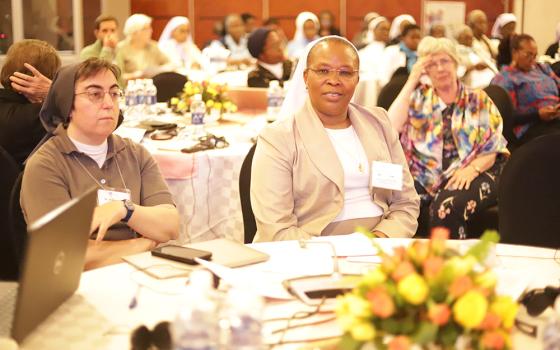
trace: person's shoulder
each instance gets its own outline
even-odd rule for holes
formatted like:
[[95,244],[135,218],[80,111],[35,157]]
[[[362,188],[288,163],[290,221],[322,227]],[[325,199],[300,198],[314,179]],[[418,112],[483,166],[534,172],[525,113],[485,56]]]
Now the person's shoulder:
[[292,137],[289,135],[293,135],[294,129],[294,116],[284,116],[271,123],[265,126],[261,132],[260,136],[264,138],[271,138],[280,140]]
[[387,112],[384,108],[380,107],[367,107],[351,102],[349,105],[351,112],[360,117],[371,122],[376,122],[386,126],[390,127],[390,121]]
[[62,151],[60,147],[60,143],[57,135],[50,138],[43,144],[27,159],[25,168],[27,170],[31,169],[46,168],[53,170],[57,168],[61,159],[62,155]]

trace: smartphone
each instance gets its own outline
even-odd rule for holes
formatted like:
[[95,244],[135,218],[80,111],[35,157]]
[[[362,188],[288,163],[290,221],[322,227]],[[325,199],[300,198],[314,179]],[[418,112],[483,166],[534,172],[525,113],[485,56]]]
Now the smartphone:
[[160,247],[151,251],[151,255],[155,256],[180,262],[193,265],[198,263],[193,259],[198,258],[207,260],[211,259],[212,254],[211,252],[173,245],[169,245],[167,246]]

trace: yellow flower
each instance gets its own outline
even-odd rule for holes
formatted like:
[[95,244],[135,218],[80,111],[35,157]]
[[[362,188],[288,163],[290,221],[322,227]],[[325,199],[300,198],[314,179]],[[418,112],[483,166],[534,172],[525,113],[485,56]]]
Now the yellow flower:
[[364,321],[366,322],[361,322],[355,325],[350,331],[352,338],[357,341],[365,342],[373,340],[375,336],[376,332],[374,326],[370,322]]
[[213,106],[214,110],[215,109],[221,110],[222,106],[222,103],[220,102],[215,102]]
[[454,257],[450,259],[447,263],[452,267],[453,272],[455,276],[462,276],[468,274],[473,268],[477,261],[474,257],[469,255],[464,257]]
[[453,314],[454,318],[459,324],[468,329],[471,329],[479,326],[484,319],[488,308],[488,303],[485,297],[480,292],[472,290],[466,293],[458,299],[453,308]]
[[213,96],[217,95],[217,92],[214,87],[210,86],[207,88],[207,92],[211,95]]
[[509,296],[497,296],[495,300],[490,304],[490,310],[501,318],[503,324],[506,329],[510,329],[513,325],[518,309],[518,304],[513,301]]
[[403,296],[406,301],[414,305],[418,305],[424,302],[428,295],[429,290],[427,285],[424,279],[419,275],[414,273],[408,275],[401,280],[400,281],[397,286],[398,293]]
[[170,104],[173,105],[177,105],[179,101],[179,98],[175,97],[172,97],[170,100]]
[[229,109],[230,108],[232,103],[229,101],[225,101],[223,104],[223,106],[225,109]]
[[214,102],[213,100],[209,100],[205,102],[207,103],[206,104],[207,108],[212,108],[213,104],[214,106]]
[[199,94],[201,93],[201,89],[198,87],[194,87],[193,89],[193,93],[195,94]]
[[236,113],[238,109],[236,105],[234,104],[232,104],[229,109],[230,111],[235,113],[235,111]]
[[372,270],[367,272],[363,277],[363,278],[360,283],[361,285],[369,287],[373,287],[378,285],[386,281],[387,277],[382,271],[380,268],[376,268]]
[[371,313],[369,303],[365,300],[354,294],[346,294],[346,295],[337,297],[335,309],[338,321],[342,329],[346,331],[350,330],[364,318],[370,317]]
[[187,105],[185,101],[184,100],[180,100],[177,104],[177,108],[180,110],[186,109],[187,107]]
[[193,90],[192,86],[185,86],[184,89],[183,89],[185,93],[189,96],[193,95]]
[[497,282],[496,274],[492,271],[489,270],[475,277],[475,284],[483,288],[493,290]]

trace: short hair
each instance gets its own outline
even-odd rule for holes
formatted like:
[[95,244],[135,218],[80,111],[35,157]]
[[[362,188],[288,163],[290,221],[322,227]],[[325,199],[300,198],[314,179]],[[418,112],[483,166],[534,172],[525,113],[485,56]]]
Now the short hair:
[[132,14],[126,21],[124,26],[123,33],[128,36],[142,29],[143,27],[152,23],[152,18],[144,14]]
[[247,13],[242,13],[240,16],[243,22],[244,23],[245,23],[250,19],[256,19],[256,15],[255,17],[253,14],[246,12]]
[[276,25],[280,25],[280,23],[277,17],[270,17],[263,22],[263,26],[267,26],[272,24]]
[[233,14],[229,14],[224,17],[224,31],[227,32],[227,27],[228,27],[231,20],[235,18],[237,18],[241,19],[242,22],[243,20],[240,15],[236,13],[231,13]]
[[358,63],[358,67],[357,67],[359,70],[360,58],[359,60],[359,55],[356,49],[353,45],[352,43],[341,37],[336,36],[332,36],[327,38],[326,38],[317,43],[312,47],[308,53],[307,58],[306,66],[309,66],[311,56],[320,44],[325,43],[335,42],[346,46],[352,49],[352,53],[353,51]]
[[28,63],[34,67],[46,77],[52,80],[55,74],[61,65],[61,61],[55,48],[45,41],[33,39],[24,39],[11,45],[7,52],[3,67],[0,73],[0,81],[5,89],[12,89],[10,78],[16,71],[28,75],[33,75],[23,64]]
[[465,24],[459,27],[456,32],[455,37],[456,38],[458,39],[460,36],[462,34],[468,31],[472,32],[472,28]]
[[512,52],[521,48],[521,44],[524,42],[529,41],[535,41],[533,37],[531,35],[527,34],[518,34],[513,36],[510,40],[511,50]]
[[415,30],[420,30],[420,27],[416,24],[409,24],[405,26],[401,34],[401,37],[403,37],[407,35],[410,31]]
[[79,64],[75,75],[74,82],[76,83],[79,81],[84,80],[96,75],[101,72],[106,71],[110,71],[115,77],[118,82],[121,72],[118,66],[105,59],[101,59],[96,57],[91,58],[87,59]]
[[483,16],[487,17],[485,12],[479,9],[475,9],[475,10],[470,11],[467,16],[467,24],[470,26],[474,23],[475,19],[480,16]]
[[114,16],[110,15],[101,15],[96,18],[94,23],[96,31],[97,30],[101,29],[100,28],[101,23],[104,22],[112,21],[116,23],[118,26],[118,21]]
[[418,57],[424,57],[433,54],[439,53],[443,53],[447,54],[454,60],[456,64],[459,64],[459,60],[455,44],[451,40],[447,38],[436,38],[429,36],[423,38],[420,42],[418,46]]

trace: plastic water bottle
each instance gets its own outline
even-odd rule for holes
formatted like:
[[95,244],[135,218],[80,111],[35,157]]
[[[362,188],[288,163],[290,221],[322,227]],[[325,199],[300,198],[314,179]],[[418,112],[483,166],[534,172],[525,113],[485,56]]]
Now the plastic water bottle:
[[267,120],[271,122],[277,119],[283,100],[283,90],[280,86],[278,80],[270,81],[269,86],[267,93],[268,100],[267,113]]
[[145,94],[145,101],[147,113],[151,115],[156,113],[155,112],[155,106],[157,102],[157,89],[155,85],[154,84],[152,79],[146,79]]
[[140,112],[138,113],[143,114],[146,102],[146,96],[145,83],[144,79],[137,79],[135,84],[136,88],[136,109]]
[[191,123],[193,126],[193,138],[196,139],[205,135],[204,122],[206,111],[206,105],[202,99],[201,94],[195,94],[190,106],[191,118]]
[[173,343],[174,350],[217,350],[219,346],[219,329],[218,320],[219,300],[212,286],[212,277],[211,273],[205,270],[194,270],[190,276],[190,282],[185,293],[183,303],[176,318],[171,327],[171,332]]
[[126,116],[128,118],[133,119],[137,116],[135,114],[136,110],[136,106],[137,98],[136,93],[137,93],[136,89],[135,82],[134,80],[129,80],[125,91]]
[[557,297],[554,306],[554,311],[545,325],[543,329],[542,339],[543,343],[543,350],[560,350],[560,297]]
[[262,312],[264,303],[262,298],[254,294],[251,290],[234,288],[229,291],[224,305],[221,312],[220,324],[222,348],[234,350],[259,350],[263,348],[262,329]]

